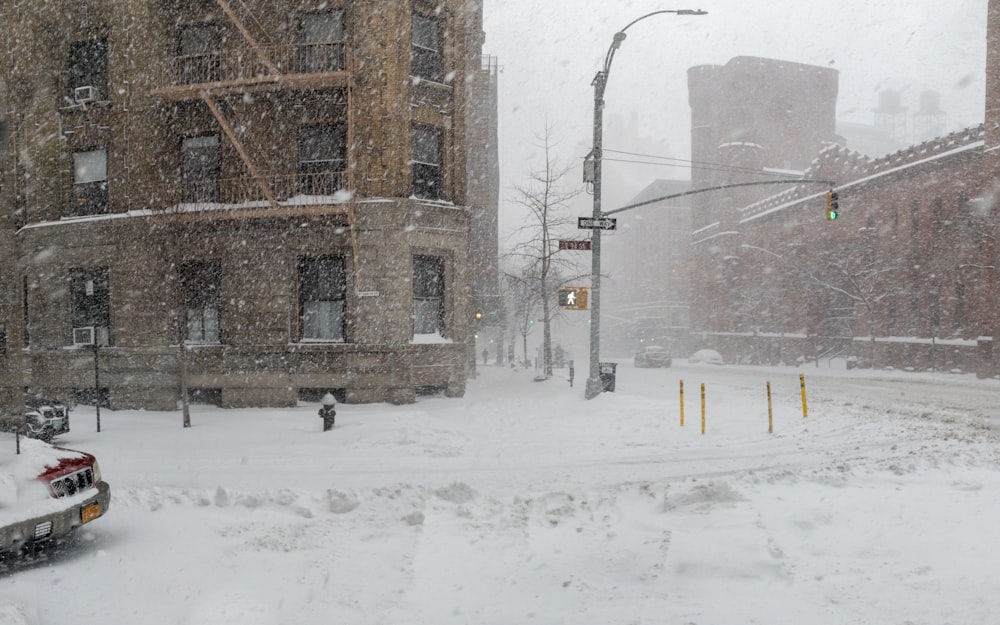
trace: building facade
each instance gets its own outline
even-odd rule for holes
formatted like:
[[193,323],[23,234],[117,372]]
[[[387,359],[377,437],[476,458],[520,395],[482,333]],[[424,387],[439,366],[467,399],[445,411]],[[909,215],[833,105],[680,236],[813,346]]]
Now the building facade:
[[713,289],[702,297],[713,313],[695,316],[697,337],[732,361],[783,363],[845,355],[863,366],[966,372],[995,377],[1000,370],[992,339],[998,335],[997,231],[996,220],[1000,113],[996,103],[1000,97],[1000,2],[990,0],[988,30],[986,124],[931,139],[873,159],[836,144],[821,148],[801,177],[834,182],[840,217],[826,220],[828,186],[804,183],[754,200],[731,195],[717,202],[714,216],[692,234],[692,283],[710,283]]
[[0,55],[8,129],[3,174],[3,255],[3,307],[6,330],[5,384],[83,401],[99,400],[114,408],[175,408],[182,387],[203,400],[225,406],[280,406],[331,391],[347,402],[410,402],[423,390],[463,395],[473,323],[470,267],[472,219],[489,219],[487,201],[470,212],[470,110],[479,96],[470,77],[482,71],[482,8],[478,0],[340,2],[84,0],[68,10],[56,4],[0,6],[7,54]]

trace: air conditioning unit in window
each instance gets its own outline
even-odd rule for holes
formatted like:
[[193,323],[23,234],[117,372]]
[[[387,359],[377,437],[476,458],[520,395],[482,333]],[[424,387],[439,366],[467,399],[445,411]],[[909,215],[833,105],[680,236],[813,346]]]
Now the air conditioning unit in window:
[[98,97],[98,91],[96,87],[90,86],[82,86],[74,88],[74,100],[76,104],[84,104],[97,101]]
[[85,327],[73,328],[73,346],[93,346],[95,343],[95,329],[92,325]]

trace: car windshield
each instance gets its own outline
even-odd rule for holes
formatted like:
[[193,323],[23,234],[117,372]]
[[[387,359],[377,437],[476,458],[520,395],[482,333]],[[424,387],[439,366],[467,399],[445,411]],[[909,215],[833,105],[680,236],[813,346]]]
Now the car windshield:
[[[1000,0],[701,0],[674,4],[657,0],[0,0],[0,430],[17,431],[4,454],[58,447],[94,455],[110,505],[91,519],[72,497],[20,508],[0,470],[0,510],[16,524],[0,525],[0,537],[25,563],[9,575],[0,553],[0,623],[86,625],[205,623],[375,625],[847,623],[991,624],[1000,621],[1000,465],[1000,173]],[[41,516],[54,505],[65,515],[49,527]]]

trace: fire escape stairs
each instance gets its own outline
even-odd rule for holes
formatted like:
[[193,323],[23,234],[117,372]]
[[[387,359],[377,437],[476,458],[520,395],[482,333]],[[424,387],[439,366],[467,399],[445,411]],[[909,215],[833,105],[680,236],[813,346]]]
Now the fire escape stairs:
[[[262,42],[270,42],[268,31],[243,0],[216,0],[218,5],[253,50],[257,58],[270,74],[260,78],[266,81],[279,82],[281,78],[281,71],[268,54],[268,49]],[[349,79],[346,86],[347,106],[347,164],[344,186],[351,192],[342,213],[346,215],[351,242],[356,284],[361,285],[361,272],[355,220],[353,137],[354,123],[354,110],[352,98],[353,86],[353,58],[348,55],[346,60]],[[278,201],[265,175],[257,165],[257,161],[249,151],[213,94],[204,91],[201,97],[240,156],[252,178],[271,207],[277,210]],[[258,145],[255,151],[258,156],[267,153]],[[232,106],[230,115],[236,115],[236,109]],[[253,142],[252,135],[247,131],[246,136]],[[238,124],[241,129],[247,129],[246,124]],[[251,28],[260,34],[255,36]]]

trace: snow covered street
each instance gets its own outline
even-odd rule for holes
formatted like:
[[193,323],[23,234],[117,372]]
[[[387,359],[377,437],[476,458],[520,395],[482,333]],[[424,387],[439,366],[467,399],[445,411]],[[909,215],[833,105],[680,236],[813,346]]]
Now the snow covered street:
[[[673,368],[649,370],[619,364],[616,392],[585,401],[579,369],[574,389],[563,378],[533,383],[534,372],[482,366],[463,399],[425,398],[412,405],[340,405],[335,429],[324,434],[315,403],[288,409],[227,410],[193,406],[191,429],[182,429],[180,412],[102,411],[102,433],[95,433],[93,409],[81,406],[72,413],[72,431],[58,443],[95,454],[113,491],[109,515],[81,529],[66,548],[37,563],[17,566],[0,574],[0,625],[143,623],[185,625],[512,623],[811,623],[988,623],[1000,612],[995,582],[1000,572],[1000,539],[994,527],[1000,515],[1000,382],[962,375],[847,371],[805,367],[809,418],[803,418],[797,369],[695,366],[676,361]],[[771,380],[774,400],[774,434],[768,434],[765,386]],[[685,426],[679,427],[679,379],[685,382]],[[701,435],[700,383],[706,385],[706,433]]]

